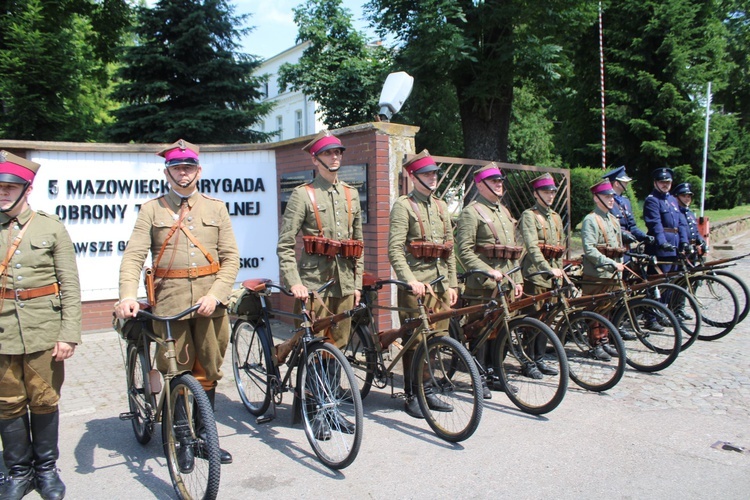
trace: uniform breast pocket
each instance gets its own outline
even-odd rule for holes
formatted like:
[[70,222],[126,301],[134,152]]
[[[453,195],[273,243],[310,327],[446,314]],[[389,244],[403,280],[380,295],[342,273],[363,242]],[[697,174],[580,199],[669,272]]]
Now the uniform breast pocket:
[[204,217],[202,220],[202,224],[199,233],[197,230],[195,235],[201,242],[206,244],[218,241],[220,222],[218,218]]
[[154,237],[155,241],[162,241],[170,231],[171,227],[174,223],[174,221],[168,220],[155,220],[152,224],[152,233]]
[[[316,204],[317,212],[321,219],[321,223],[325,226],[329,212],[327,206],[319,204]],[[306,225],[317,228],[318,226],[315,210],[311,207],[310,211],[306,214]]]
[[50,234],[48,235],[40,235],[29,238],[29,243],[32,251],[36,255],[44,255],[51,254],[55,245],[56,241],[54,235]]

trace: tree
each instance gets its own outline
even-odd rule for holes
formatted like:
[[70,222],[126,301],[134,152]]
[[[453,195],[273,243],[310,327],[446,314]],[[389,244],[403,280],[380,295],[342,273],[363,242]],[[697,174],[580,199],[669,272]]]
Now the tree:
[[129,19],[129,7],[125,0],[62,0],[54,2],[38,0],[0,1],[0,8],[4,14],[0,19],[0,132],[6,138],[33,140],[70,140],[85,141],[99,139],[109,118],[107,112],[113,105],[108,96],[113,46],[117,46]]
[[380,90],[390,67],[389,53],[380,45],[368,45],[365,35],[353,29],[350,10],[341,7],[342,0],[307,0],[306,4],[294,9],[294,20],[299,28],[297,43],[310,42],[298,63],[282,65],[279,72],[279,84],[282,91],[288,86],[297,91],[301,91],[319,104],[323,112],[323,121],[329,128],[338,128],[372,120],[377,115]]
[[[733,95],[742,88],[729,89],[727,76],[730,72],[727,55],[726,13],[717,7],[717,3],[697,0],[623,0],[603,6],[607,127],[607,161],[613,165],[627,164],[631,176],[637,178],[636,188],[642,197],[652,188],[651,172],[658,167],[672,167],[677,171],[676,182],[695,181],[702,168],[705,94],[707,82],[712,81],[718,97]],[[594,165],[600,165],[598,34],[596,26],[593,22],[591,28],[574,43],[576,49],[574,77],[564,82],[570,89],[566,96],[567,102],[557,107],[561,120],[560,135],[557,142],[566,146],[563,155],[567,162]],[[748,164],[747,152],[737,128],[738,118],[722,111],[722,103],[716,101],[711,126],[708,182],[713,184],[715,208],[747,196],[747,185],[738,168]]]
[[370,0],[365,9],[370,20],[377,28],[380,35],[395,37],[397,44],[396,65],[404,69],[415,77],[415,86],[432,86],[437,81],[448,81],[455,89],[463,135],[465,157],[507,161],[514,92],[516,83],[528,78],[542,89],[559,75],[563,61],[559,40],[565,31],[575,29],[584,19],[593,17],[591,2],[579,0],[549,0],[543,4],[517,0]]
[[114,112],[117,121],[108,132],[112,140],[124,142],[171,142],[180,137],[199,143],[230,143],[266,141],[270,135],[252,129],[270,109],[270,105],[260,103],[262,78],[251,76],[260,63],[255,57],[237,53],[238,39],[250,28],[235,28],[244,24],[248,16],[235,16],[233,7],[223,0],[161,0],[152,8],[138,7],[136,28],[137,44],[125,50],[114,97],[124,105]]

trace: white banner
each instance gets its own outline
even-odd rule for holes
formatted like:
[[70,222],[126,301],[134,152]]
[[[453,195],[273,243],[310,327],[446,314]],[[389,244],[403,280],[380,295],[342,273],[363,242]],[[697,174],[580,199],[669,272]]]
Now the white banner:
[[[140,205],[170,190],[164,172],[164,159],[150,153],[63,152],[34,151],[30,159],[42,165],[35,179],[30,201],[32,208],[59,216],[66,226],[76,249],[83,301],[117,299],[119,267],[122,255],[135,223]],[[220,199],[226,203],[231,218],[241,257],[241,267],[236,282],[255,277],[268,278],[278,282],[279,274],[276,246],[278,237],[278,220],[275,155],[273,151],[201,153],[202,176],[198,189],[207,196]],[[143,288],[138,295],[145,296]]]

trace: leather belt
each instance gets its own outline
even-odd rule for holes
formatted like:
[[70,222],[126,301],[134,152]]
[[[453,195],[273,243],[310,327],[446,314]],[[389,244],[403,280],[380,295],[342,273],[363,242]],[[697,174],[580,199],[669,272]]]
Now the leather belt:
[[58,283],[52,283],[52,284],[40,287],[25,289],[21,288],[17,289],[7,289],[3,291],[3,295],[4,299],[24,301],[44,296],[53,295],[59,295],[60,288]]
[[666,233],[674,234],[678,234],[678,229],[676,228],[663,228],[663,231]]
[[157,278],[195,278],[215,274],[219,271],[220,267],[219,262],[212,262],[210,265],[198,267],[192,267],[185,269],[168,269],[158,268],[154,270],[154,273]]

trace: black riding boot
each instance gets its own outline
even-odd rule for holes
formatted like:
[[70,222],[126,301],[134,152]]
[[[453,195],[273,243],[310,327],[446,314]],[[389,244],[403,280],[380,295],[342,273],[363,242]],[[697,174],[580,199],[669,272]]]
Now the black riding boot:
[[59,456],[58,441],[59,417],[59,410],[48,414],[31,414],[31,432],[34,457],[34,467],[36,474],[36,489],[44,500],[56,500],[63,499],[65,495],[65,487],[58,474],[56,463]]
[[424,417],[415,394],[415,388],[412,379],[412,375],[411,373],[414,351],[407,351],[402,358],[404,377],[404,388],[406,397],[404,411],[410,416],[414,418],[423,419]]
[[33,451],[30,437],[29,418],[26,414],[14,419],[0,420],[0,435],[2,439],[4,461],[8,472],[8,476],[0,488],[0,499],[18,500],[22,498],[34,489],[34,470],[32,462],[33,456]]
[[[220,460],[221,464],[230,464],[233,462],[233,458],[231,454],[227,451],[221,448],[220,449]],[[215,410],[215,396],[216,392],[215,388],[206,392],[211,405],[212,410]],[[201,429],[201,438],[205,443],[205,432],[202,426]]]
[[174,422],[173,427],[175,432],[175,436],[180,446],[176,451],[178,468],[182,474],[188,474],[192,472],[194,468],[195,457],[194,446],[194,441],[191,430],[191,424],[188,418],[187,411],[185,407],[184,398],[178,398],[174,412]]

